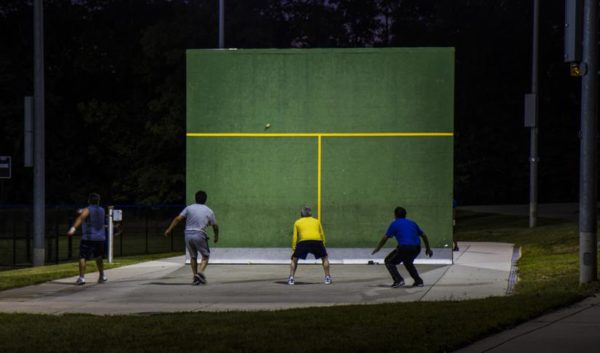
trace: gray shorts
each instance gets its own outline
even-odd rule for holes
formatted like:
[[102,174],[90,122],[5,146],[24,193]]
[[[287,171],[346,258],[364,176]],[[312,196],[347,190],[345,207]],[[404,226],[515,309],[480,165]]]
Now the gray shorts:
[[203,232],[197,231],[185,231],[185,244],[187,249],[189,253],[192,258],[197,258],[197,254],[200,253],[204,257],[210,257],[210,250],[208,245],[207,236]]

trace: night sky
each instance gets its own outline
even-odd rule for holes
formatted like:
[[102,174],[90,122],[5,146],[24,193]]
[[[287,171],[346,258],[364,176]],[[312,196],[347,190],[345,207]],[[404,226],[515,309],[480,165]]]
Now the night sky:
[[[46,120],[46,148],[47,202],[57,204],[79,202],[91,190],[97,190],[108,201],[133,204],[171,204],[184,202],[185,146],[185,48],[217,48],[218,1],[83,0],[77,1],[45,0]],[[523,124],[523,95],[529,92],[531,83],[532,1],[436,1],[430,0],[380,1],[291,1],[258,0],[227,2],[224,46],[239,48],[456,47],[455,90],[455,196],[460,204],[528,203],[529,175],[529,131]],[[561,0],[541,3],[539,84],[540,106],[539,142],[540,160],[539,202],[574,202],[578,198],[580,78],[569,77],[569,66],[563,62],[564,4]],[[0,154],[13,157],[13,179],[0,181],[0,204],[26,204],[32,201],[32,170],[23,167],[23,97],[33,94],[33,12],[30,2],[19,0],[3,0],[0,6]]]

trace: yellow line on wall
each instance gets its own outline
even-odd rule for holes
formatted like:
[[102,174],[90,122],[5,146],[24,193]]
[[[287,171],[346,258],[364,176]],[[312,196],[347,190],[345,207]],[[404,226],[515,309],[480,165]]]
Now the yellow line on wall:
[[188,132],[186,137],[452,137],[454,132],[391,132],[369,133],[196,133]]
[[317,162],[318,177],[317,192],[317,217],[321,221],[321,209],[322,185],[321,181],[322,177],[322,137],[454,137],[453,132],[398,132],[344,133],[197,133],[187,132],[186,137],[205,137],[209,138],[214,137],[261,137],[265,138],[284,137],[317,137],[318,141]]
[[322,166],[322,137],[318,135],[318,159],[317,157],[318,163],[318,167],[317,165],[318,173],[317,198],[317,213],[318,217],[317,217],[321,222],[321,194]]

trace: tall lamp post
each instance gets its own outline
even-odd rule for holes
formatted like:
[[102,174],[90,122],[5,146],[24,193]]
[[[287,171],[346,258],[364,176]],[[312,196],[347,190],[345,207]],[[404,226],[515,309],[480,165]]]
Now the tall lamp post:
[[224,5],[225,0],[219,0],[219,42],[218,44],[220,49],[224,48],[224,25],[225,7],[225,3]]
[[34,18],[34,132],[34,157],[33,174],[34,174],[33,187],[33,266],[42,266],[45,262],[45,247],[44,243],[45,237],[45,120],[44,111],[45,107],[44,78],[44,30],[43,7],[43,0],[34,0],[33,6]]
[[598,58],[597,25],[598,18],[597,14],[598,8],[598,0],[585,0],[583,11],[583,41],[581,69],[582,80],[581,99],[581,130],[580,153],[580,194],[579,209],[580,277],[581,284],[597,280],[597,151],[598,106],[597,95],[598,69],[597,62]]
[[533,5],[533,23],[532,58],[531,83],[531,93],[525,95],[525,126],[530,128],[530,155],[529,159],[530,169],[529,210],[529,228],[535,227],[537,222],[538,194],[538,164],[539,160],[538,151],[538,79],[539,35],[539,0],[534,0]]
[[598,0],[565,0],[565,41],[564,56],[565,62],[570,63],[571,76],[581,77],[581,106],[579,200],[579,266],[580,270],[579,283],[583,284],[597,280],[597,168],[597,152],[598,104],[597,100],[598,88],[598,46],[597,38],[598,24]]

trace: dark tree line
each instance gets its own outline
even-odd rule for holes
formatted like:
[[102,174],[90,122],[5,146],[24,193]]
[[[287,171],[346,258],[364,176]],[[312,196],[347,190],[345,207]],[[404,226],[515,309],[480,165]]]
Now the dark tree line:
[[[213,48],[217,46],[218,0],[45,0],[47,199],[49,203],[78,202],[90,190],[96,190],[114,203],[180,203],[184,201],[185,157],[185,50],[189,48]],[[226,8],[226,46],[235,48],[452,46],[456,48],[455,125],[455,194],[461,204],[527,202],[529,133],[523,126],[523,94],[529,91],[531,59],[531,1],[417,0],[269,0],[229,1]],[[562,63],[563,1],[555,0],[542,3],[541,17],[540,112],[540,201],[571,201],[577,198],[579,80],[569,77],[567,64]],[[23,97],[33,93],[32,5],[29,0],[3,0],[0,5],[0,155],[12,155],[14,160],[13,179],[1,182],[0,203],[26,203],[31,201],[32,170],[22,167],[23,145]]]

